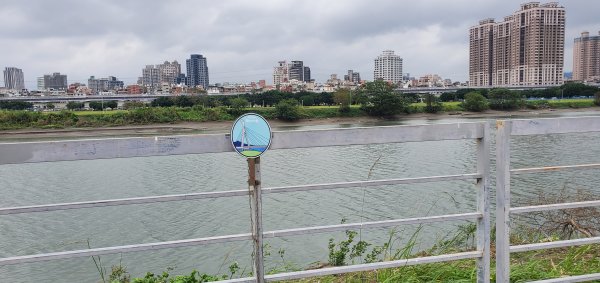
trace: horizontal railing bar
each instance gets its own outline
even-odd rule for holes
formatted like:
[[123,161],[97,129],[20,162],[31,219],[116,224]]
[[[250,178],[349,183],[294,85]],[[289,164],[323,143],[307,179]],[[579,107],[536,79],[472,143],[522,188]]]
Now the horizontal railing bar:
[[275,193],[282,193],[304,191],[320,190],[344,188],[365,187],[404,184],[424,183],[433,182],[438,182],[458,180],[465,180],[481,178],[481,174],[472,173],[474,174],[465,174],[453,175],[437,176],[425,177],[407,178],[389,179],[379,180],[359,181],[341,182],[337,183],[315,184],[279,187],[263,188],[262,191],[264,194]]
[[590,238],[587,238],[568,240],[555,241],[551,242],[539,243],[520,245],[510,247],[510,252],[524,252],[545,249],[559,248],[566,247],[584,245],[600,243],[600,237],[594,237]]
[[0,215],[6,215],[39,212],[47,212],[63,210],[102,207],[127,205],[140,204],[146,204],[153,203],[202,199],[228,197],[243,196],[248,195],[248,190],[239,190],[235,191],[208,192],[183,194],[157,196],[128,198],[92,201],[38,205],[4,208],[0,208]]
[[292,280],[310,277],[331,275],[343,273],[348,273],[366,271],[378,269],[391,268],[423,264],[443,262],[477,258],[482,256],[481,251],[474,251],[472,252],[467,252],[443,255],[406,259],[391,261],[372,263],[347,266],[335,267],[302,271],[278,274],[264,276],[267,282],[274,282],[284,280]]
[[574,133],[595,132],[600,131],[600,117],[563,117],[559,118],[524,119],[510,120],[512,124],[511,131],[511,135],[515,136],[528,135],[560,134],[567,133]]
[[245,233],[243,234],[231,235],[181,240],[151,243],[120,246],[97,248],[59,252],[20,256],[0,258],[0,266],[17,264],[38,262],[61,259],[65,259],[81,257],[103,255],[110,254],[134,252],[172,248],[186,247],[200,245],[220,243],[230,242],[234,241],[251,240],[253,236],[249,233]]
[[542,280],[536,281],[531,281],[530,283],[565,283],[586,282],[588,282],[594,280],[600,280],[600,273],[596,273],[594,274],[590,274],[574,276],[569,276],[551,279]]
[[543,211],[563,209],[581,208],[588,207],[600,206],[600,200],[596,200],[594,201],[588,201],[576,202],[562,203],[554,204],[538,205],[532,206],[516,207],[510,208],[510,212],[514,214]]
[[533,173],[548,172],[553,171],[568,170],[589,169],[593,169],[600,168],[600,164],[583,164],[579,165],[575,165],[553,166],[542,167],[530,168],[526,168],[514,169],[510,170],[511,174],[514,175]]
[[[470,252],[466,252],[451,254],[415,258],[381,262],[346,266],[334,267],[325,268],[275,274],[265,276],[265,282],[274,282],[286,280],[293,280],[305,278],[331,275],[344,273],[348,273],[366,271],[381,269],[432,263],[444,262],[477,258],[482,256],[482,253],[478,251],[474,251]],[[245,277],[247,278],[231,279],[232,280],[218,281],[225,283],[247,283],[256,282],[255,278],[251,277]]]
[[[248,195],[248,190],[237,190],[235,191],[207,192],[158,196],[142,197],[89,201],[65,203],[25,206],[18,207],[0,208],[0,215],[9,215],[38,212],[46,212],[75,209],[115,206],[177,201],[194,200],[213,198],[243,196]],[[265,188],[261,189],[264,194],[333,189],[376,186],[417,183],[436,182],[456,180],[464,180],[481,178],[481,174],[464,174],[460,175],[454,175],[425,177],[392,179],[361,181],[357,181],[322,184],[301,185],[295,186]]]
[[[247,240],[251,239],[251,233],[191,239],[131,245],[88,249],[21,256],[0,258],[0,266],[6,265],[46,261],[51,260],[110,254],[162,249],[192,246]],[[290,229],[269,231],[262,233],[265,238],[281,237],[328,232],[341,231],[350,229],[386,227],[400,225],[440,222],[444,221],[477,219],[483,216],[481,213],[470,213],[436,216],[391,220],[378,221],[359,223],[353,223]]]
[[[233,152],[229,134],[182,135],[126,138],[90,139],[56,141],[28,142],[10,143],[0,143],[0,164],[11,164],[100,159],[191,154]],[[277,131],[273,133],[270,149],[290,149],[297,148],[375,144],[466,139],[475,139],[483,137],[483,122],[469,123],[440,124],[426,125],[370,127],[297,131]]]
[[448,215],[432,216],[400,219],[354,223],[347,223],[341,224],[320,226],[301,228],[295,228],[282,230],[270,231],[264,233],[262,237],[266,238],[283,237],[319,233],[342,231],[356,229],[378,228],[402,225],[422,224],[440,222],[466,220],[473,220],[481,218],[482,214],[478,212],[474,212],[472,213],[454,214]]

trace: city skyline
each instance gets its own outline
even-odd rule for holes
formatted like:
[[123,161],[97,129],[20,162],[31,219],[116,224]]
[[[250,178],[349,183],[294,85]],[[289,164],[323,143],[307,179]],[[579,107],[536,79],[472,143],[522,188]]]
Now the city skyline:
[[[301,60],[311,67],[311,77],[323,83],[333,73],[343,75],[348,68],[361,72],[365,80],[373,80],[373,59],[385,49],[393,50],[404,59],[403,71],[416,75],[432,73],[458,81],[468,81],[469,27],[488,17],[500,17],[514,12],[524,1],[421,1],[416,3],[397,1],[333,1],[329,2],[309,1],[294,4],[274,1],[249,2],[241,1],[214,2],[196,1],[174,5],[131,1],[126,3],[107,1],[98,4],[60,1],[50,3],[43,1],[35,2],[7,1],[4,5],[0,21],[6,28],[0,32],[0,65],[21,68],[25,74],[25,86],[30,89],[35,89],[37,77],[57,71],[69,75],[69,82],[86,82],[90,75],[101,77],[116,76],[127,84],[135,83],[143,66],[159,62],[175,60],[182,62],[191,54],[202,54],[209,59],[211,82],[248,82],[263,79],[271,82],[273,64],[283,58]],[[567,10],[564,62],[566,71],[572,71],[573,62],[573,40],[584,31],[594,32],[600,28],[600,20],[593,14],[600,3],[578,0],[558,2]],[[188,17],[191,10],[204,11],[203,17]],[[132,20],[161,14],[150,20]]]

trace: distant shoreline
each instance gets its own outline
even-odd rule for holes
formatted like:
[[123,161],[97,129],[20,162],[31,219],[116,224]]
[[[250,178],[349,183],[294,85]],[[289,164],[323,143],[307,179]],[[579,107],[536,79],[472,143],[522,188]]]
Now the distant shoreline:
[[[69,128],[61,129],[30,129],[6,130],[0,131],[0,141],[25,141],[31,139],[58,139],[81,138],[93,138],[127,136],[144,136],[190,134],[205,134],[226,133],[230,131],[233,121],[209,121],[207,122],[184,122],[169,124],[158,124],[104,127]],[[524,116],[535,118],[551,117],[563,113],[594,112],[600,115],[600,108],[592,107],[590,108],[544,109],[538,110],[524,109],[510,112],[489,110],[484,112],[443,112],[435,114],[423,113],[400,115],[393,119],[388,120],[368,116],[354,117],[341,117],[304,119],[294,122],[288,122],[272,119],[268,122],[274,130],[280,130],[290,127],[315,126],[325,126],[330,125],[334,127],[344,124],[367,124],[388,121],[407,121],[419,119],[478,118]]]

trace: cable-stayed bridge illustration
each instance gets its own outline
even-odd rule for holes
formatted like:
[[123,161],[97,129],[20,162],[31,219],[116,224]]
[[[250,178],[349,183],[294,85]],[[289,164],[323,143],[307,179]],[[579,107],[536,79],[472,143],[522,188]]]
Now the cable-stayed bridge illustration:
[[[233,142],[235,149],[243,155],[249,157],[254,157],[259,155],[266,150],[269,145],[270,141],[270,137],[250,127],[249,128],[243,120],[241,126],[241,130],[238,135],[234,137]],[[268,132],[265,134],[269,134]]]

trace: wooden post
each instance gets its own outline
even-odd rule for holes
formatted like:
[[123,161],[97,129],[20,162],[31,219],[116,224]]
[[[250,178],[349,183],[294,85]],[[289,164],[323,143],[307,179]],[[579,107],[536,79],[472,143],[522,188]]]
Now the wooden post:
[[263,246],[262,210],[261,180],[260,165],[260,157],[255,158],[247,158],[249,173],[248,185],[251,201],[251,215],[252,225],[253,251],[253,272],[257,283],[264,283],[264,269]]
[[496,283],[509,283],[510,279],[510,186],[510,140],[512,125],[512,121],[497,120],[496,143]]
[[477,179],[477,211],[483,215],[477,222],[477,232],[476,236],[477,244],[477,250],[482,252],[482,257],[477,259],[477,283],[490,283],[490,202],[490,182],[489,178],[490,174],[490,126],[488,121],[483,126],[484,133],[483,138],[477,139],[477,173],[481,174],[481,178]]

